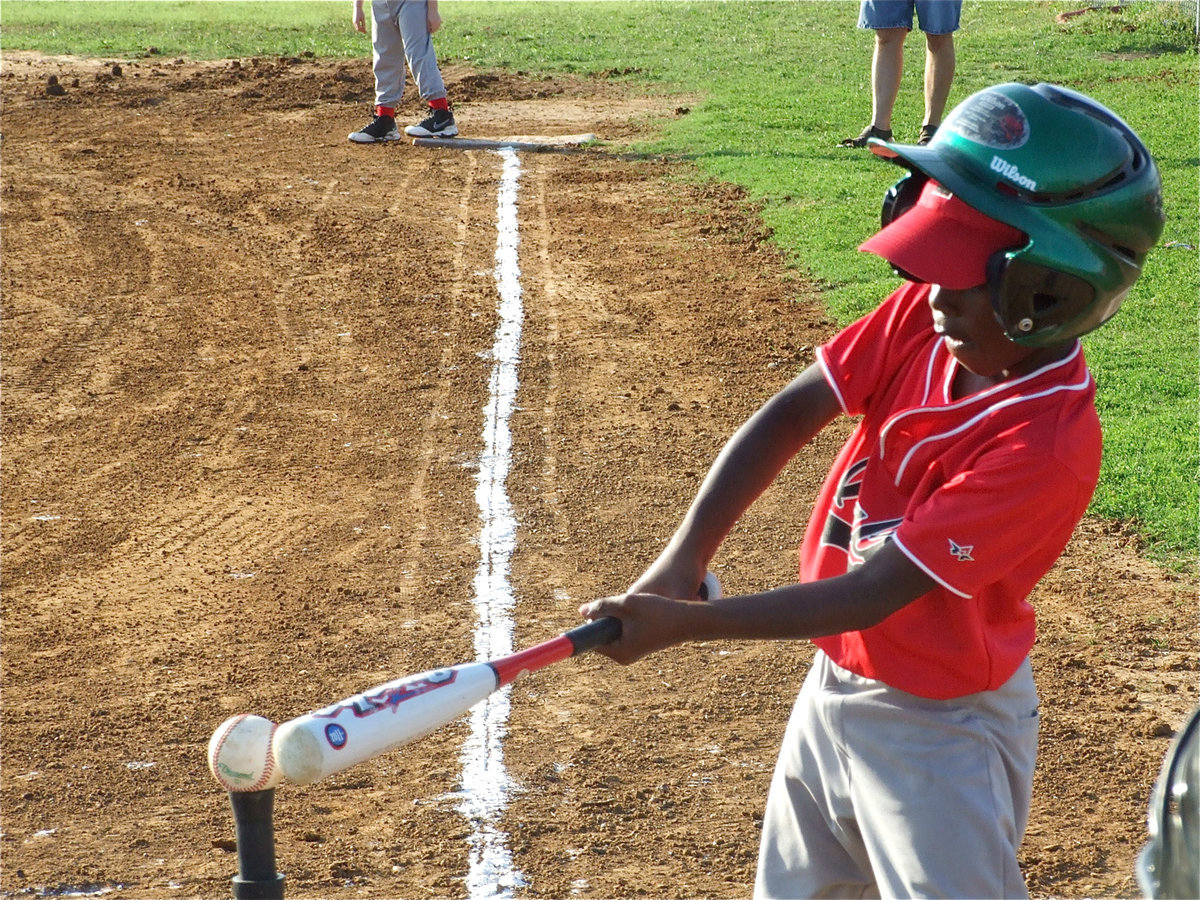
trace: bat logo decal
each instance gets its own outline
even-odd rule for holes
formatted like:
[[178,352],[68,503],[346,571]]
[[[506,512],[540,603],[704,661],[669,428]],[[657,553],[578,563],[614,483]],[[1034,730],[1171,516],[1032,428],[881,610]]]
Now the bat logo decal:
[[[336,718],[348,708],[356,718],[363,718],[384,710],[396,712],[401,704],[413,698],[453,683],[458,675],[454,669],[440,669],[427,673],[423,676],[399,683],[387,684],[372,692],[363,693],[335,705],[313,712],[311,716],[325,718]],[[340,749],[339,745],[329,733],[331,725],[326,730],[326,735],[332,745]],[[341,745],[345,744],[345,733],[342,729]]]
[[346,745],[348,738],[346,731],[343,727],[335,723],[330,723],[324,730],[327,742],[335,749],[340,750]]

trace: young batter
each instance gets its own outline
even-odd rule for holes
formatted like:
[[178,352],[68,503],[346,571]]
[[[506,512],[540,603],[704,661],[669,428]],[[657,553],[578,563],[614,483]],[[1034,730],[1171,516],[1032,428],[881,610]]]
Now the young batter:
[[[686,640],[811,638],[819,650],[792,712],[767,800],[755,891],[757,897],[1026,897],[1016,855],[1028,817],[1037,738],[1038,702],[1028,657],[1036,633],[1030,591],[1060,555],[1091,498],[1100,471],[1101,433],[1079,337],[1114,315],[1163,228],[1160,177],[1141,140],[1109,110],[1074,92],[1048,85],[1007,84],[982,91],[957,106],[927,147],[874,142],[871,148],[910,169],[884,201],[884,228],[859,248],[880,255],[907,279],[881,306],[818,349],[816,362],[759,409],[724,447],[667,548],[626,593],[582,606],[585,618],[614,615],[624,622],[621,640],[599,651],[624,664]],[[707,603],[672,599],[693,597],[724,537],[785,464],[829,422],[840,414],[862,417],[820,490],[801,546],[799,583]]]

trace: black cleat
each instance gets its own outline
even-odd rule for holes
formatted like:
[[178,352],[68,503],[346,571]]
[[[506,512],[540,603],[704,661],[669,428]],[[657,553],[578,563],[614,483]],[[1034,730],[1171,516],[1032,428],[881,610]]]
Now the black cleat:
[[431,109],[429,116],[416,125],[410,125],[405,128],[405,134],[414,137],[452,137],[459,134],[453,114],[449,110]]
[[394,118],[390,116],[375,115],[372,122],[358,131],[351,133],[348,137],[350,141],[360,143],[368,143],[384,141],[393,141],[400,140],[400,135]]

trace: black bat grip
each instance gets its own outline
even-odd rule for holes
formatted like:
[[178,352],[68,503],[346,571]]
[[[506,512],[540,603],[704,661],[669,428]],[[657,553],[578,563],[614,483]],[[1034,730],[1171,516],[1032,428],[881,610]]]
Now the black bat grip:
[[622,624],[618,618],[607,616],[595,620],[564,633],[574,648],[572,655],[578,655],[618,639],[622,631]]

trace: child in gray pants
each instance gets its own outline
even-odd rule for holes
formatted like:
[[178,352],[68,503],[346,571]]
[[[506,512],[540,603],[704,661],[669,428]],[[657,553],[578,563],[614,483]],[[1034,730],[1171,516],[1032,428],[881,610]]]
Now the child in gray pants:
[[[458,133],[430,36],[442,25],[436,0],[372,0],[373,21],[372,28],[373,64],[376,92],[376,104],[372,122],[349,135],[349,140],[360,143],[400,140],[395,120],[395,107],[402,98],[405,82],[405,65],[410,68],[419,93],[429,103],[429,115],[418,124],[407,126],[404,133],[414,137],[451,137]],[[366,33],[363,0],[354,0],[353,23],[356,30]]]

